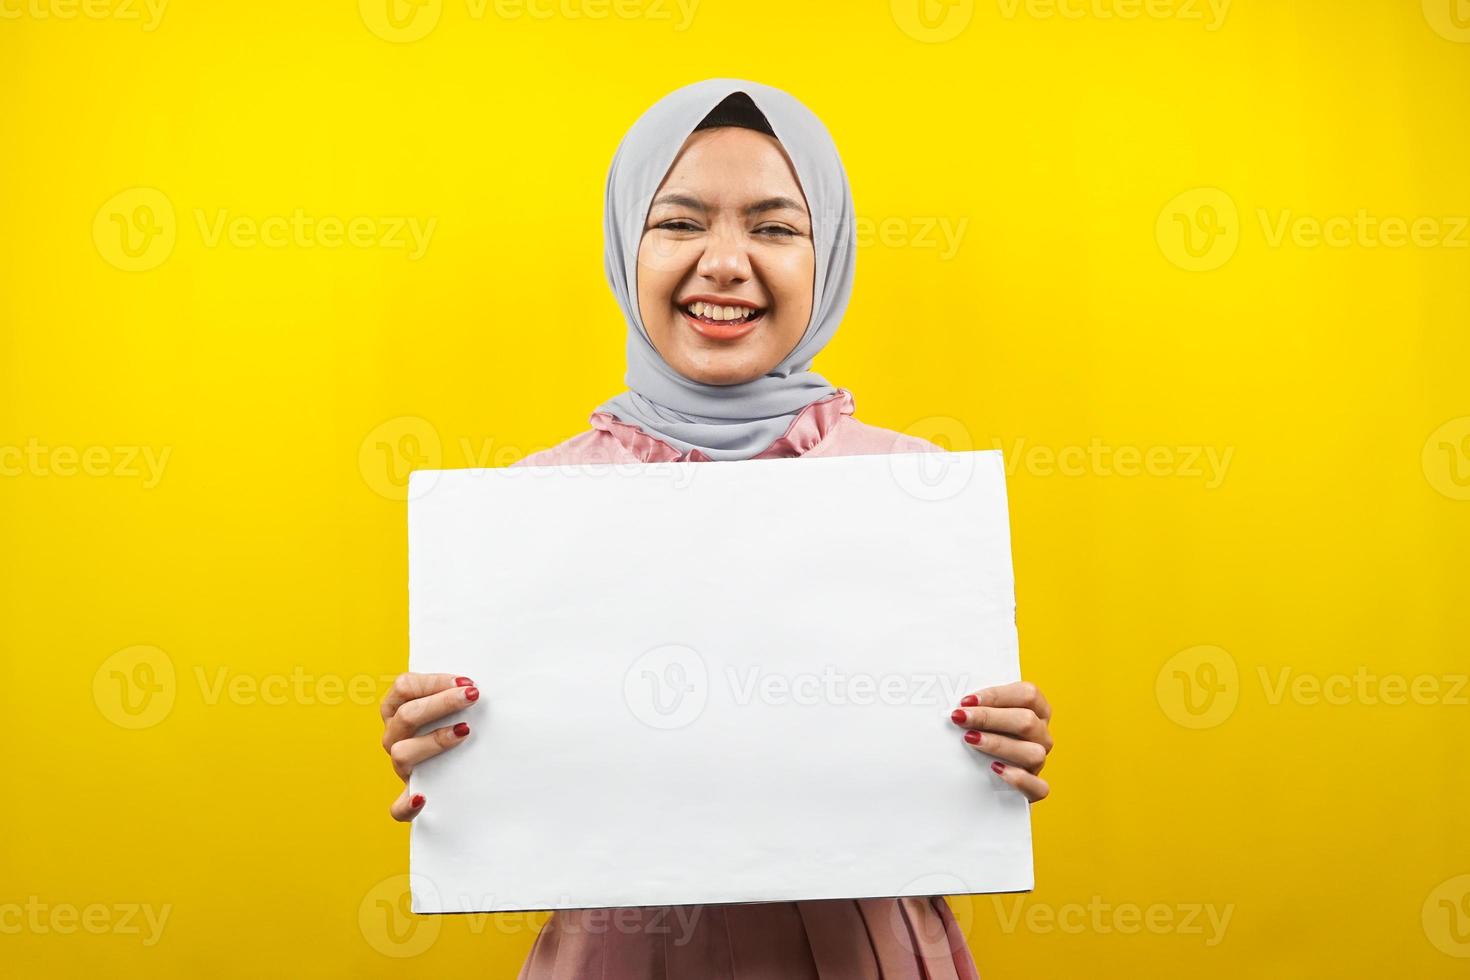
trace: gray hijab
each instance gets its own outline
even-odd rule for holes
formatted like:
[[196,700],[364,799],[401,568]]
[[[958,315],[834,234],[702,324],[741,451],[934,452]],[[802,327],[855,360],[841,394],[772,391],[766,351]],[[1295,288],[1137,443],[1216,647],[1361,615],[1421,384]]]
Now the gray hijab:
[[[621,141],[608,173],[605,212],[605,270],[627,324],[625,392],[597,407],[685,451],[696,447],[715,460],[738,460],[754,457],[781,437],[802,408],[837,391],[824,377],[810,370],[814,356],[832,339],[847,307],[855,273],[855,222],[850,187],[835,144],[822,122],[791,94],[765,85],[736,79],[709,79],[678,89],[658,101],[636,121]],[[813,314],[804,334],[791,353],[764,376],[734,385],[709,385],[685,378],[666,363],[649,340],[638,310],[636,277],[637,253],[651,202],[688,135],[726,96],[743,91],[764,115],[792,163],[811,212],[815,265]]]

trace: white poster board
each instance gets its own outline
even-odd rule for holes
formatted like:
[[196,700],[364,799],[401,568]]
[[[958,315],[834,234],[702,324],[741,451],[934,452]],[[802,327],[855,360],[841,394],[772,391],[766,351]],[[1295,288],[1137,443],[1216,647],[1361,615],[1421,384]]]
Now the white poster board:
[[998,451],[713,462],[416,471],[409,490],[410,670],[472,676],[483,694],[476,706],[437,724],[472,723],[467,742],[415,769],[411,787],[429,801],[411,827],[411,875],[414,912],[509,911],[1023,891],[1033,886],[1028,803],[989,769],[991,758],[967,746],[949,716],[964,693],[1020,678],[1004,471]]

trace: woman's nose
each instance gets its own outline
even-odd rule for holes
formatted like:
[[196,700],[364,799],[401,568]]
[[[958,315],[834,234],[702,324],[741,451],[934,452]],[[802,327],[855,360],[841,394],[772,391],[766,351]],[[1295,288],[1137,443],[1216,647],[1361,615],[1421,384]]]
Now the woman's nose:
[[751,277],[751,269],[742,231],[724,230],[712,230],[706,240],[705,248],[698,263],[697,272],[701,277],[716,283],[725,283],[745,281]]

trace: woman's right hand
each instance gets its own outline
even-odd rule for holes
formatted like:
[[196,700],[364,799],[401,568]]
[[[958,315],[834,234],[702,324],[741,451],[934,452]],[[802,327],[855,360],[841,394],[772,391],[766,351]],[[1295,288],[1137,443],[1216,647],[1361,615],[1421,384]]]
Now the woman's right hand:
[[423,735],[415,734],[425,725],[464,709],[478,700],[479,692],[470,678],[449,674],[405,673],[398,676],[381,703],[381,714],[385,727],[382,744],[392,760],[394,770],[405,783],[404,790],[390,807],[390,813],[396,821],[410,821],[422,811],[426,800],[420,794],[410,796],[407,784],[410,774],[418,764],[462,743],[470,733],[470,726],[464,722],[436,729]]

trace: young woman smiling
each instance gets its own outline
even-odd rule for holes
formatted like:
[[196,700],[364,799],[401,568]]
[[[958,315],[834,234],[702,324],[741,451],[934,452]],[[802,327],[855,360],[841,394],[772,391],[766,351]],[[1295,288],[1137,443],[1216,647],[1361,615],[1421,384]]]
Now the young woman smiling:
[[[692,461],[943,451],[929,442],[857,421],[852,395],[810,370],[812,359],[834,335],[848,304],[855,267],[853,205],[845,171],[826,127],[805,106],[783,91],[747,81],[714,78],[679,89],[652,106],[630,129],[614,157],[608,180],[605,222],[606,273],[627,322],[627,390],[591,414],[591,429],[515,465]],[[871,980],[961,980],[978,977],[973,961],[944,897],[713,905],[672,917],[669,909],[619,909],[612,928],[605,910],[556,911],[542,930],[521,973],[522,980],[677,978]],[[1019,682],[970,693],[953,710],[957,738],[993,759],[994,776],[1035,803],[1049,793],[1039,774],[1052,747],[1047,701],[1031,683]],[[471,737],[465,722],[418,734],[424,727],[478,702],[479,691],[471,679],[445,674],[404,674],[383,701],[384,746],[405,783],[414,767]],[[429,802],[405,789],[390,808],[395,820],[412,820]]]

